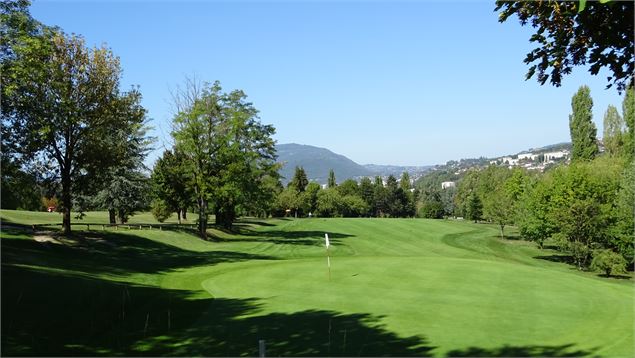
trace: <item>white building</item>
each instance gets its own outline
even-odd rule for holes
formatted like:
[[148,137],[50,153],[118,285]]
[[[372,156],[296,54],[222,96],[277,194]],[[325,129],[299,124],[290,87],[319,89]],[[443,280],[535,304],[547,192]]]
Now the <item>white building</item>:
[[451,188],[449,187],[454,187],[456,186],[454,181],[446,181],[441,183],[442,189]]

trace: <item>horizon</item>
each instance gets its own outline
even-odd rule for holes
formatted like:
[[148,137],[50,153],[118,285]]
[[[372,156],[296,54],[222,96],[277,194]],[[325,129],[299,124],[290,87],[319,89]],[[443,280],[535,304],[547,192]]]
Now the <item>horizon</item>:
[[602,133],[602,118],[608,104],[621,108],[622,96],[614,89],[605,90],[605,71],[593,77],[583,65],[564,78],[562,86],[539,85],[535,79],[523,80],[528,67],[521,61],[533,46],[528,42],[532,27],[521,27],[515,18],[500,24],[492,2],[415,2],[397,3],[375,2],[148,2],[87,2],[34,1],[30,8],[33,16],[47,25],[58,25],[66,32],[81,34],[89,46],[106,43],[120,59],[123,71],[122,88],[139,85],[157,144],[146,160],[149,167],[170,143],[170,92],[192,74],[203,81],[220,80],[224,90],[242,89],[260,112],[260,122],[275,125],[277,143],[306,143],[340,153],[358,163],[391,163],[386,165],[417,166],[483,156],[489,158],[570,140],[568,124],[571,97],[581,85],[589,85],[594,102],[593,116],[600,138]]
[[503,157],[511,155],[516,155],[525,152],[529,152],[535,150],[540,150],[546,147],[565,144],[570,144],[571,140],[562,142],[547,144],[540,146],[532,147],[521,150],[511,153],[512,152],[493,156],[476,156],[459,158],[451,159],[443,163],[425,164],[403,165],[394,164],[388,163],[361,163],[354,160],[344,153],[336,152],[326,147],[322,147],[310,144],[297,143],[293,142],[285,143],[276,143],[276,146],[283,145],[295,145],[308,146],[316,148],[328,150],[337,155],[341,155],[351,160],[359,165],[365,166],[370,165],[387,166],[410,167],[431,167],[445,165],[449,161],[459,161],[465,159],[480,159],[478,158],[494,159]]

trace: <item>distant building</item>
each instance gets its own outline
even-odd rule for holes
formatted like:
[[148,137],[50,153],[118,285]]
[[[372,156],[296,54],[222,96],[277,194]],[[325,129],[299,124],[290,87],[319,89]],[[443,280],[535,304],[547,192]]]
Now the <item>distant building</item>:
[[441,183],[442,189],[451,188],[449,187],[454,187],[456,186],[454,181],[446,181]]

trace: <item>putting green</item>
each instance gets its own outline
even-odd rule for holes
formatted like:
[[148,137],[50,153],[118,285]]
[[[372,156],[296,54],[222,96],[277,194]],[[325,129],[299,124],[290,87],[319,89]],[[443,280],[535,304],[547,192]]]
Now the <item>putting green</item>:
[[[202,287],[216,298],[259,298],[262,308],[258,315],[273,312],[297,313],[308,308],[350,313],[372,313],[381,317],[387,328],[403,336],[423,336],[437,346],[436,354],[448,353],[443,348],[464,349],[470,347],[532,346],[570,346],[600,355],[619,356],[633,356],[633,287],[581,275],[574,271],[558,270],[534,265],[519,259],[525,247],[502,243],[493,238],[479,238],[485,230],[475,230],[471,224],[467,233],[446,235],[424,234],[418,245],[409,238],[397,234],[387,256],[361,256],[365,253],[381,251],[375,248],[389,244],[388,234],[384,236],[381,224],[370,223],[376,230],[369,234],[340,238],[333,250],[330,281],[325,257],[315,257],[315,250],[325,253],[319,246],[305,249],[311,255],[304,259],[267,260],[221,265],[201,283]],[[423,223],[401,222],[407,227]]]

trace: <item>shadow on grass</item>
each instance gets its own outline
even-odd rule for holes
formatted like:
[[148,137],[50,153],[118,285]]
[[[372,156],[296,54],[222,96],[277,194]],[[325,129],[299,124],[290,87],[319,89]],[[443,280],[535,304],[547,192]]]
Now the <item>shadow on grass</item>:
[[194,292],[133,285],[13,266],[2,266],[2,356],[122,356],[256,356],[258,352],[258,340],[265,339],[268,356],[429,356],[432,349],[421,336],[399,337],[379,324],[380,318],[369,314],[344,314],[332,311],[312,310],[290,313],[275,313],[259,315],[259,304],[257,299],[233,299],[193,298]]
[[561,254],[555,254],[553,255],[534,256],[533,258],[536,259],[544,260],[553,262],[569,264],[570,265],[574,265],[575,263],[573,258],[571,255]]
[[487,349],[476,347],[470,347],[464,350],[452,350],[447,353],[447,357],[573,357],[590,356],[598,349],[586,350],[576,349],[574,344],[564,344],[566,345],[550,346],[535,345],[521,346],[506,346],[491,349]]
[[[2,263],[15,263],[64,270],[69,270],[90,273],[130,274],[135,273],[155,273],[180,268],[257,259],[272,259],[272,257],[228,251],[216,251],[202,252],[190,251],[135,235],[131,232],[91,231],[75,232],[76,239],[64,241],[72,243],[63,245],[50,243],[44,243],[33,240],[2,238]],[[3,228],[3,232],[25,234],[24,230]],[[56,233],[52,233],[53,237],[58,237],[62,240]]]
[[340,239],[354,237],[354,235],[332,232],[305,230],[286,231],[282,230],[271,230],[259,231],[253,230],[245,225],[236,225],[234,229],[230,231],[217,228],[217,229],[233,236],[234,237],[215,237],[213,241],[222,242],[267,242],[275,244],[287,244],[311,246],[315,246],[324,245],[324,234],[328,233],[331,244],[337,244],[342,243]]

